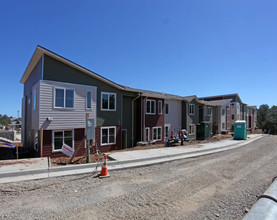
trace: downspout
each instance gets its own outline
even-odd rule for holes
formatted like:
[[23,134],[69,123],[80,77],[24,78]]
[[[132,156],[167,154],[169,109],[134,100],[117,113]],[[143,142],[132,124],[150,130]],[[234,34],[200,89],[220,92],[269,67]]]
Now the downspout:
[[137,97],[132,100],[132,148],[134,145],[134,101],[140,97],[141,95],[141,93],[139,93]]

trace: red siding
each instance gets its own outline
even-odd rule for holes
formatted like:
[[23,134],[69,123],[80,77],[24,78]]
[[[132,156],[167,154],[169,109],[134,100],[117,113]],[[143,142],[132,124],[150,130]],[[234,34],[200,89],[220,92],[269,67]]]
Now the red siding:
[[[45,157],[67,157],[66,155],[60,152],[52,152],[52,130],[44,130],[43,133],[43,152],[42,156]],[[83,128],[79,129],[74,129],[74,148],[77,149],[81,142],[84,137],[85,133],[85,129]],[[77,156],[81,156],[85,154],[84,142],[83,141],[81,148],[80,146],[78,153],[75,155]]]
[[[101,136],[100,132],[101,130],[101,126],[97,126],[95,129],[95,133],[96,137],[97,145],[101,153],[106,152],[114,150],[118,150],[122,149],[121,140],[121,126],[116,126],[116,144],[110,145],[105,145],[101,146]],[[94,153],[96,148],[94,145]],[[109,127],[107,126],[102,126],[105,127]]]
[[[160,143],[164,143],[164,114],[165,110],[164,105],[164,101],[163,99],[153,98],[149,98],[143,97],[138,101],[137,110],[138,115],[137,120],[137,126],[138,136],[139,140],[136,141],[139,141],[144,140],[145,136],[144,128],[149,127],[150,131],[150,140],[152,140],[152,128],[155,127],[161,127],[162,129],[162,137],[161,141],[157,141],[158,145]],[[146,106],[145,107],[147,98],[149,100],[155,100],[156,104],[155,108],[156,108],[155,114],[145,114]],[[158,114],[158,102],[162,100],[162,106],[163,106],[162,110],[162,114]]]

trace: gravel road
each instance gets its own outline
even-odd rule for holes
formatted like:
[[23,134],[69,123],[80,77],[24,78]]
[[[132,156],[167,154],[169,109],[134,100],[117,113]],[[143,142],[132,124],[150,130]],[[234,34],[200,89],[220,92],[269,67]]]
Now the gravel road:
[[103,179],[95,178],[94,174],[63,177],[32,181],[4,184],[0,184],[0,219],[198,219],[241,219],[256,201],[256,196],[260,195],[270,186],[272,178],[277,175],[277,136],[267,136],[252,143],[235,149],[211,155],[175,161],[147,167],[110,172],[111,177]]

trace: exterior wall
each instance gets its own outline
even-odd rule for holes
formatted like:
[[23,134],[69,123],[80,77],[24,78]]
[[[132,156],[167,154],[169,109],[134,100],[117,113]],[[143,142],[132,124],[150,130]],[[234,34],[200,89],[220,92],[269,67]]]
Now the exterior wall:
[[[231,130],[234,130],[234,125],[235,121],[240,120],[241,116],[240,111],[240,103],[238,102],[231,102],[230,106],[231,120]],[[232,120],[232,115],[234,115],[234,117]]]
[[[228,121],[230,126],[230,123],[231,117],[232,116],[228,115],[228,109],[230,109],[229,104],[229,103],[227,103],[219,107],[219,113],[218,111],[219,117],[219,133],[223,133],[228,132],[229,128],[228,127]],[[225,110],[223,115],[222,113],[223,108],[224,109]],[[222,127],[222,125],[224,122],[224,127]]]
[[[198,103],[194,100],[191,100],[193,101],[187,103],[186,109],[187,115],[187,124],[186,129],[189,133],[189,126],[190,124],[194,124],[195,125],[195,129],[193,130],[195,130],[194,134],[188,134],[188,139],[196,139],[196,126],[199,122],[199,107]],[[194,115],[190,115],[189,112],[189,104],[194,104],[195,106],[195,113]]]
[[187,107],[188,103],[186,101],[182,101],[182,129],[186,129],[187,131],[187,116],[188,112],[186,111],[188,110]]
[[37,64],[24,84],[24,97],[22,101],[22,119],[24,123],[22,127],[22,135],[25,135],[22,137],[23,143],[23,144],[26,148],[30,150],[32,148],[34,141],[34,132],[32,128],[33,121],[32,110],[33,101],[32,98],[33,87],[35,86],[38,81],[42,79],[43,69],[43,59],[41,59]]
[[169,129],[168,132],[170,137],[171,131],[175,132],[173,133],[178,133],[182,128],[182,102],[177,100],[165,100],[165,104],[168,103],[169,107],[169,111],[167,115],[165,112],[164,118],[165,116],[165,121],[164,123],[166,127],[167,125]]
[[95,129],[95,133],[96,137],[100,137],[96,139],[96,143],[99,148],[99,149],[102,153],[114,150],[118,150],[122,149],[121,146],[121,126],[116,126],[116,142],[115,144],[107,145],[101,145],[101,128],[105,127],[107,126],[97,126]]
[[[86,128],[86,114],[89,114],[89,118],[94,118],[96,122],[96,103],[97,89],[96,87],[88,86],[73,84],[64,83],[52,81],[46,81],[44,80],[39,82],[40,93],[39,98],[39,112],[40,110],[39,118],[39,122],[32,128],[38,130],[42,128],[45,130],[65,129],[72,128]],[[55,108],[54,104],[55,100],[55,88],[66,88],[74,90],[74,106],[72,109],[68,108]],[[86,109],[87,93],[90,90],[92,95],[91,105],[91,109]],[[48,117],[53,117],[52,121],[47,120]]]
[[251,107],[247,107],[247,129],[251,130],[255,128],[256,128],[257,112],[256,108]]
[[[121,112],[122,104],[122,99],[123,95],[132,97],[136,97],[136,93],[124,92],[104,82],[86,74],[63,63],[50,57],[45,55],[44,62],[45,62],[44,67],[44,72],[43,76],[44,80],[48,80],[55,81],[71,83],[83,85],[96,86],[97,88],[97,102],[99,103],[97,106],[97,126],[107,126],[112,125],[121,126],[122,122],[122,116]],[[101,92],[107,92],[116,93],[116,111],[101,111]]]
[[[52,143],[53,137],[52,138],[53,131],[51,130],[44,130],[43,133],[43,150],[42,157],[66,157],[66,155],[60,152],[54,152],[52,151],[53,147],[53,141]],[[81,144],[81,147],[80,147],[78,152],[77,152],[76,156],[80,156],[84,155],[85,151],[85,146],[84,141],[82,144],[82,141],[85,136],[85,129],[83,128],[79,129],[74,129],[74,149],[76,150],[79,145]],[[39,153],[38,154],[39,156]]]
[[[157,143],[164,143],[164,110],[165,112],[164,104],[164,100],[162,99],[152,98],[142,97],[137,100],[137,118],[136,129],[137,131],[136,142],[141,141],[146,141],[146,128],[149,128],[149,141],[153,140],[153,127],[161,127],[161,132],[162,130],[161,136],[161,140],[157,141]],[[146,100],[155,100],[155,110],[156,108],[155,114],[146,114]],[[162,101],[162,114],[158,114],[158,101]]]
[[[132,147],[132,140],[134,133],[133,128],[135,128],[136,127],[135,122],[135,107],[134,105],[132,109],[132,103],[133,97],[123,96],[123,100],[122,117],[122,129],[125,129],[127,133],[127,148]],[[131,124],[135,123],[134,124],[134,125]]]
[[210,119],[211,123],[212,133],[215,134],[221,133],[220,132],[220,124],[219,117],[220,113],[219,111],[219,107],[215,106],[211,107],[212,109],[212,115],[209,117],[211,117],[211,121]]

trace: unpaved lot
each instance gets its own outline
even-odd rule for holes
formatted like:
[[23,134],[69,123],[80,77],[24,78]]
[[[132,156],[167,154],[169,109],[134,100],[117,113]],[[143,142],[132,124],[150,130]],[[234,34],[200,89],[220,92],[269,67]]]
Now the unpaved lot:
[[0,219],[240,219],[245,215],[245,211],[250,208],[256,201],[256,197],[264,192],[269,186],[273,177],[277,175],[277,136],[267,136],[252,143],[232,150],[216,154],[189,159],[180,160],[147,167],[117,171],[113,171],[110,178],[102,179],[95,178],[95,174],[63,177],[41,180],[4,184],[0,184]]

